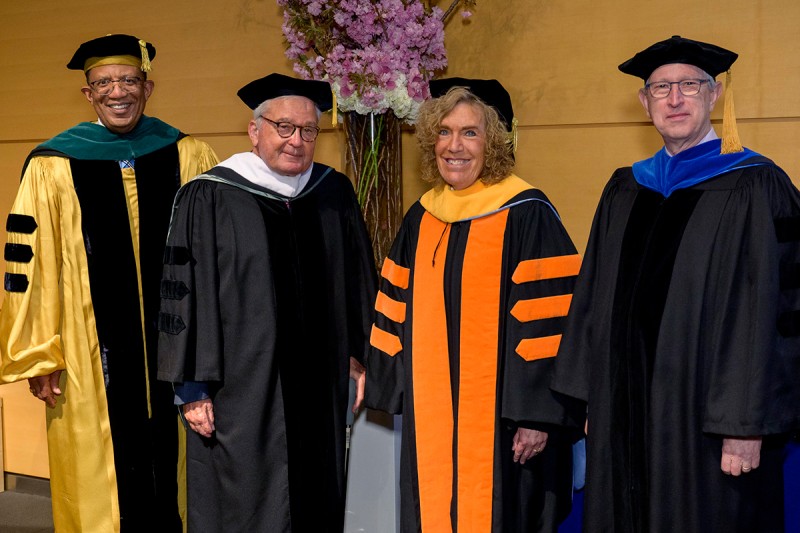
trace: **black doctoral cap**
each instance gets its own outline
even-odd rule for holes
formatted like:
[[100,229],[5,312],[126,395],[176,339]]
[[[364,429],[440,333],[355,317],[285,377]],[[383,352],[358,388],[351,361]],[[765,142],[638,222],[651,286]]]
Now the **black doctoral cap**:
[[451,87],[465,87],[482,101],[496,110],[509,132],[516,128],[513,127],[514,117],[510,95],[498,80],[493,79],[487,80],[455,77],[450,78],[431,80],[429,84],[432,99],[443,96]]
[[738,57],[738,54],[715,45],[685,38],[676,35],[666,40],[658,42],[639,52],[634,56],[617,67],[624,73],[639,77],[646,81],[654,70],[665,64],[680,63],[694,65],[714,77],[728,70]]
[[282,96],[302,96],[312,100],[320,111],[326,111],[332,108],[332,94],[330,85],[326,82],[300,79],[294,78],[277,73],[273,73],[253,81],[241,88],[237,93],[240,99],[249,107],[254,110],[265,101]]
[[155,58],[156,50],[152,44],[130,35],[120,34],[113,34],[91,40],[81,44],[67,65],[68,70],[82,70],[86,72],[92,68],[103,65],[114,64],[130,65],[148,73],[151,69],[150,61]]

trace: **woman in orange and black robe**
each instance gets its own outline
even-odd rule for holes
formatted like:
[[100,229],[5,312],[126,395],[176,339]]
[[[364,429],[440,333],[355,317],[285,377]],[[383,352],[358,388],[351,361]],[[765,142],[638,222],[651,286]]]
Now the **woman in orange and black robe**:
[[[449,185],[446,167],[439,183],[410,208],[383,268],[368,361],[366,399],[368,406],[403,415],[401,471],[401,532],[490,531],[554,531],[571,509],[571,439],[580,423],[581,411],[548,389],[549,380],[580,259],[557,214],[545,195],[509,172],[497,179],[484,179],[487,172],[468,186]],[[497,81],[441,80],[454,86],[468,85],[469,91],[457,88],[423,106],[417,132],[424,151],[426,131],[438,147],[444,136],[460,136],[461,126],[451,124],[459,105],[483,113],[483,124],[465,133],[468,143],[477,138],[485,140],[486,167],[493,163],[491,129],[510,114],[510,105],[489,107],[499,93],[508,97]],[[537,434],[533,445],[526,447],[522,434]],[[440,168],[447,164],[431,157],[431,167]],[[466,165],[467,155],[451,155]],[[505,150],[513,166],[510,149]]]

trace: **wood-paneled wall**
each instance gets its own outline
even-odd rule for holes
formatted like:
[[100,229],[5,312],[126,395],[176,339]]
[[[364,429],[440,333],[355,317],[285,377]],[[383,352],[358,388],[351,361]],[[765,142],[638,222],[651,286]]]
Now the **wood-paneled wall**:
[[[598,196],[614,169],[651,155],[662,145],[635,97],[641,81],[617,72],[617,65],[653,42],[676,34],[718,44],[741,54],[733,69],[740,134],[745,145],[774,159],[796,180],[800,175],[800,31],[800,3],[795,0],[729,0],[725,3],[678,0],[667,2],[572,0],[480,0],[469,24],[456,18],[448,25],[446,43],[451,63],[445,75],[499,79],[509,89],[520,125],[516,173],[549,194],[580,250],[584,248]],[[248,81],[274,71],[291,74],[291,64],[283,57],[282,16],[274,0],[191,0],[122,2],[90,0],[0,1],[0,217],[4,220],[13,200],[25,155],[38,143],[76,123],[96,118],[81,94],[82,74],[63,68],[80,42],[108,33],[131,33],[155,43],[158,52],[151,77],[157,86],[146,111],[210,143],[222,158],[250,148],[244,131],[250,114],[234,93]],[[5,401],[4,437],[5,469],[12,472],[48,476],[43,406],[29,395],[26,384],[0,386],[0,395]],[[404,200],[407,207],[427,188],[416,177],[417,152],[411,129],[403,133]],[[342,169],[342,136],[325,116],[316,159]]]

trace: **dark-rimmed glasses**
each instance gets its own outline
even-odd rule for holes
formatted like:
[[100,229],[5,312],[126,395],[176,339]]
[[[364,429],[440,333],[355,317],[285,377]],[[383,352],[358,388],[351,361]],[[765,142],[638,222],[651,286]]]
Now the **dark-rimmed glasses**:
[[89,83],[90,88],[98,94],[101,95],[107,95],[112,92],[115,84],[116,84],[126,93],[130,93],[135,91],[139,88],[142,78],[134,76],[127,76],[117,79],[104,78],[90,82]]
[[645,88],[653,98],[665,98],[670,94],[672,85],[677,85],[681,94],[685,96],[693,96],[699,93],[703,84],[712,82],[708,79],[688,79],[675,82],[659,81],[645,84]]
[[302,126],[293,124],[289,122],[276,122],[262,115],[260,117],[274,126],[278,134],[282,138],[289,138],[294,134],[296,130],[300,129],[300,136],[303,141],[313,142],[317,137],[321,128],[314,126]]

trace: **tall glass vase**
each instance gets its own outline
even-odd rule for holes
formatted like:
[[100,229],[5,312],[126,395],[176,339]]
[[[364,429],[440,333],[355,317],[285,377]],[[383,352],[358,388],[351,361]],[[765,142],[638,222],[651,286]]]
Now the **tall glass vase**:
[[347,145],[347,160],[355,181],[356,192],[372,242],[376,266],[379,270],[388,253],[402,221],[401,121],[392,112],[361,114],[352,111],[344,113],[343,122]]

